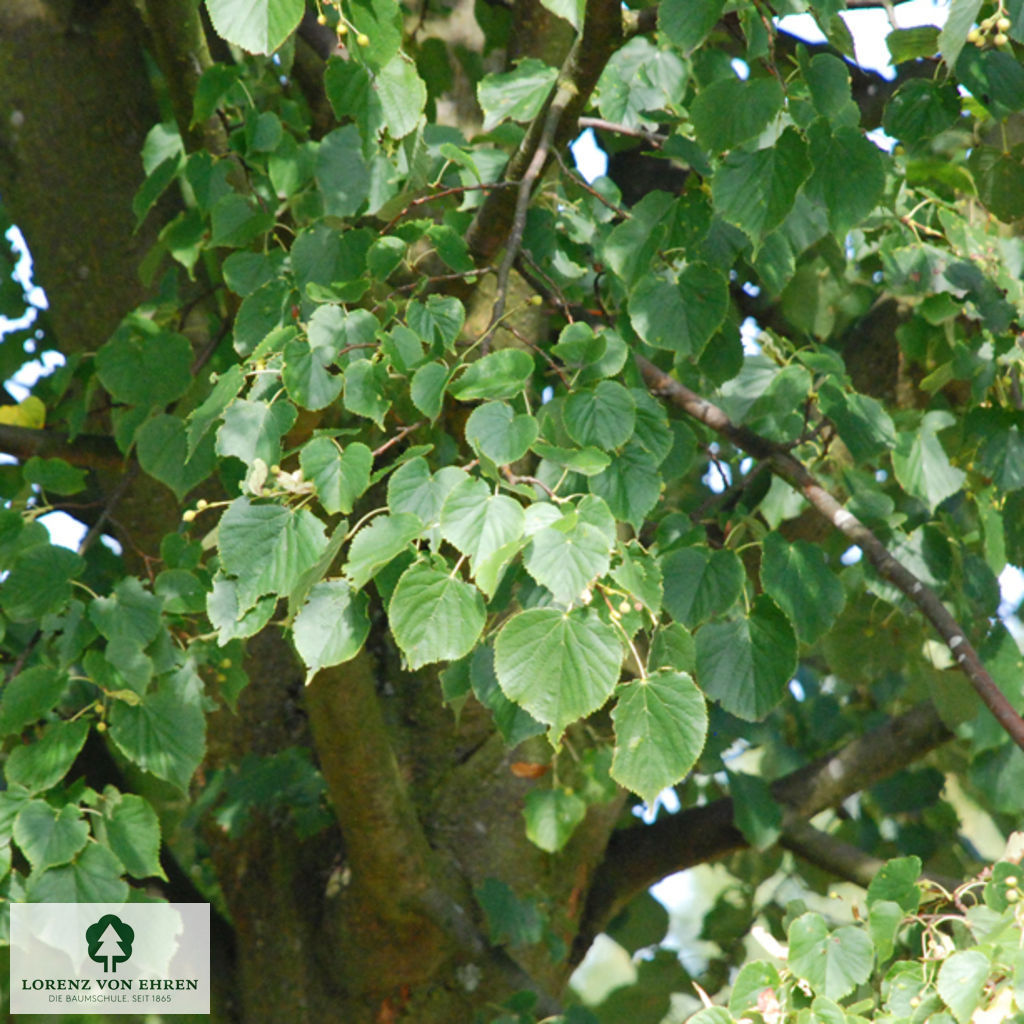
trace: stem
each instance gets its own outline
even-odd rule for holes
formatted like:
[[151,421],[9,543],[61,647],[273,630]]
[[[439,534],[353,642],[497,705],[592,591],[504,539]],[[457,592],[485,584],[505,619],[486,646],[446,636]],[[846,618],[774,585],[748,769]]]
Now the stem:
[[754,457],[769,460],[773,472],[800,493],[819,514],[860,548],[882,578],[889,581],[917,606],[936,630],[981,699],[1018,746],[1024,751],[1024,721],[997,686],[966,636],[966,631],[945,607],[938,595],[894,557],[871,530],[840,504],[817,480],[806,467],[781,446],[744,427],[734,424],[722,410],[668,375],[639,355],[636,362],[652,395],[664,398]]

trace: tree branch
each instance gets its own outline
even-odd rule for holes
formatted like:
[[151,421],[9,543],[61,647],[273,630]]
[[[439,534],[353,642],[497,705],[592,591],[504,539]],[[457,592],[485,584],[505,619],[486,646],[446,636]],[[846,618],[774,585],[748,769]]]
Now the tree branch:
[[227,141],[223,126],[215,117],[200,125],[193,125],[193,106],[196,87],[202,74],[213,64],[201,19],[198,5],[190,0],[148,0],[143,4],[145,21],[150,31],[157,62],[166,80],[176,121],[183,141],[190,152],[205,148],[217,156],[227,152]]
[[79,435],[72,443],[65,434],[43,429],[35,429],[0,423],[0,452],[24,461],[32,457],[49,458],[62,458],[70,464],[83,468],[118,470],[123,464],[123,457],[113,440],[105,436]]
[[366,650],[344,665],[320,671],[306,690],[310,723],[320,765],[345,842],[347,858],[353,874],[353,881],[369,891],[383,918],[406,916],[409,908],[421,902],[429,873],[430,851],[398,766],[376,694],[372,657]]
[[[659,5],[652,5],[641,10],[627,13],[626,33],[629,37],[639,34],[647,34],[657,30]],[[889,11],[892,6],[889,0],[846,0],[845,6],[849,9],[882,9]]]
[[[635,896],[668,874],[715,860],[748,845],[733,823],[733,801],[725,798],[660,819],[652,826],[639,826],[615,832],[594,882],[573,951],[574,963],[582,958],[596,934]],[[849,743],[838,751],[775,781],[771,787],[774,798],[784,807],[784,832],[902,768],[953,737],[930,702],[923,703]]]
[[481,354],[487,354],[490,338],[504,314],[511,271],[520,251],[532,190],[551,154],[555,134],[566,109],[575,94],[575,88],[568,83],[558,87],[548,109],[542,132],[535,151],[517,189],[515,210],[504,256],[497,275],[496,299],[493,307],[489,327],[482,341]]
[[[838,839],[805,823],[797,823],[785,828],[779,840],[779,845],[838,878],[853,882],[865,888],[885,863],[883,859],[868,854],[853,845]],[[960,886],[960,879],[924,872],[922,876],[937,883],[950,892]]]
[[820,515],[860,548],[882,578],[889,581],[917,606],[936,630],[982,700],[1017,745],[1024,751],[1024,721],[992,679],[961,626],[934,592],[892,555],[871,530],[840,504],[797,459],[781,446],[744,427],[734,424],[720,408],[698,395],[639,355],[636,361],[651,393],[666,399],[754,457],[770,460],[772,471],[799,492]]
[[[543,107],[531,123],[521,144],[510,160],[502,177],[510,183],[509,187],[490,192],[479,208],[467,234],[469,249],[478,264],[491,263],[495,253],[506,240],[514,222],[519,198],[519,187],[530,170],[539,150],[546,145],[547,153],[533,177],[534,181],[542,174],[553,150],[565,144],[577,132],[577,121],[584,109],[605,65],[622,41],[622,8],[616,0],[589,0],[582,34],[575,42]],[[557,113],[556,123],[548,125],[549,111],[568,91],[568,99]]]

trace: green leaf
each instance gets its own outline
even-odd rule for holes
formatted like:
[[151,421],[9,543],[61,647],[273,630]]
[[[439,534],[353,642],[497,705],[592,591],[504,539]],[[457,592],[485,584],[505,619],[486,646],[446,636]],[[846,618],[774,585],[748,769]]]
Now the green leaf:
[[413,330],[429,345],[439,345],[445,349],[452,350],[465,322],[465,310],[460,301],[451,296],[430,295],[425,304],[415,301],[410,303],[406,313],[408,326]]
[[906,144],[926,143],[956,123],[960,115],[960,100],[955,87],[950,83],[937,83],[924,79],[912,79],[902,84],[887,104],[883,119],[883,126],[886,132]]
[[0,698],[0,735],[4,736],[22,731],[25,727],[41,718],[57,704],[63,694],[68,681],[66,674],[48,666],[39,665],[21,671],[7,682]]
[[735,1024],[733,1017],[725,1007],[717,1006],[711,1006],[697,1012],[687,1019],[687,1024]]
[[226,40],[252,53],[268,54],[277,49],[297,27],[302,17],[304,6],[302,0],[205,0],[212,24],[219,35]]
[[979,100],[994,118],[1004,119],[1024,107],[1024,69],[1014,55],[998,49],[982,49],[972,46],[964,50],[956,66],[956,75],[962,87],[966,89],[974,99]]
[[206,725],[203,709],[196,703],[188,701],[178,689],[168,682],[155,691],[144,695],[140,703],[131,705],[121,701],[114,702],[111,707],[108,734],[123,755],[143,770],[169,782],[186,792],[193,774],[204,756]]
[[947,18],[938,38],[939,48],[948,68],[953,69],[966,42],[968,33],[974,25],[982,5],[982,0],[952,0]]
[[300,452],[300,464],[305,478],[314,484],[319,499],[327,514],[350,513],[356,500],[365,492],[369,485],[373,461],[372,451],[362,442],[354,442],[340,449],[338,444],[330,438],[318,437],[307,443]]
[[211,210],[209,245],[215,247],[219,246],[241,248],[249,245],[272,228],[274,223],[273,213],[258,205],[253,199],[231,192],[216,201]]
[[241,367],[235,363],[228,370],[218,375],[212,390],[203,403],[188,415],[188,438],[187,457],[191,458],[202,440],[207,436],[210,429],[221,417],[228,404],[237,397],[243,385],[244,377]]
[[951,465],[944,449],[937,436],[938,432],[956,422],[950,413],[943,411],[933,411],[925,413],[917,430],[901,433],[892,456],[893,470],[900,485],[909,493],[925,502],[931,510],[960,490],[966,479],[966,473]]
[[85,564],[82,558],[66,548],[43,543],[32,546],[18,555],[9,574],[0,587],[0,606],[12,621],[34,621],[61,610],[71,597],[71,580],[83,572]]
[[464,471],[454,466],[445,466],[432,475],[425,459],[418,456],[400,466],[392,475],[388,484],[388,505],[393,513],[403,512],[415,514],[428,528],[439,524],[441,509],[445,499],[453,488],[469,477]]
[[349,411],[373,420],[383,430],[384,420],[392,402],[384,396],[383,391],[387,381],[387,370],[383,364],[364,359],[359,359],[349,364],[344,373],[344,404]]
[[724,218],[740,227],[757,245],[770,232],[782,223],[792,208],[798,191],[811,172],[807,145],[795,128],[789,127],[773,145],[752,153],[740,150],[732,151],[720,165],[712,181],[712,194],[717,212]]
[[356,32],[365,34],[369,41],[367,46],[359,48],[360,56],[373,66],[379,67],[387,63],[400,49],[402,38],[402,12],[396,0],[352,0],[346,6]]
[[549,590],[556,600],[564,604],[580,603],[583,599],[583,593],[595,579],[608,572],[613,542],[602,529],[587,521],[577,512],[571,511],[534,533],[524,555],[524,566],[534,579]]
[[523,946],[540,942],[543,936],[543,921],[534,901],[518,898],[513,890],[505,883],[493,878],[488,878],[475,889],[475,896],[485,914],[492,944],[498,945]]
[[892,419],[883,405],[876,399],[856,392],[846,393],[830,381],[824,381],[819,390],[819,404],[822,412],[835,424],[840,437],[847,446],[857,463],[863,463],[873,459],[896,444],[896,435]]
[[931,24],[895,30],[886,35],[886,43],[893,65],[918,58],[934,56],[939,50],[939,29]]
[[458,401],[469,401],[477,399],[501,399],[513,397],[524,389],[532,376],[534,365],[533,358],[527,353],[518,349],[503,349],[487,355],[468,365],[464,372],[449,387],[449,391]]
[[591,478],[589,482],[590,491],[604,499],[615,517],[628,522],[639,531],[646,517],[656,506],[662,490],[662,479],[659,473],[657,460],[635,440],[630,440],[613,460],[607,469]]
[[441,511],[440,523],[442,536],[470,559],[474,569],[481,562],[500,548],[519,539],[524,530],[525,518],[522,506],[515,500],[504,495],[494,494],[483,480],[469,478],[459,484],[448,494]]
[[258,457],[268,466],[278,463],[281,456],[281,438],[294,424],[297,414],[295,407],[285,400],[269,404],[265,402],[236,399],[224,412],[224,421],[217,434],[216,448],[219,455],[236,457],[250,467]]
[[820,547],[805,541],[798,540],[789,545],[778,532],[771,532],[764,539],[760,576],[766,593],[773,598],[792,623],[800,640],[805,643],[812,643],[829,630],[845,604],[845,592],[835,572],[830,568]]
[[[218,576],[214,580],[206,601],[206,611],[211,623],[218,632],[218,642],[222,646],[233,639],[242,639],[256,634],[268,623],[275,609],[278,600],[276,595],[240,606],[239,592],[243,589],[237,580]],[[248,594],[243,594],[242,600],[249,602]]]
[[698,355],[722,323],[728,308],[728,284],[720,272],[705,264],[694,263],[687,266],[679,275],[675,284],[650,275],[642,277],[629,298],[630,323],[643,340],[654,347],[671,350],[681,356]]
[[542,5],[553,13],[567,21],[572,27],[578,31],[582,28],[585,15],[586,0],[541,0]]
[[402,54],[397,54],[382,67],[375,80],[375,90],[383,111],[383,116],[389,133],[393,139],[402,139],[416,128],[423,113],[427,98],[426,87],[418,74],[414,63]]
[[123,867],[113,852],[97,843],[88,843],[75,857],[71,863],[52,868],[32,877],[26,891],[26,899],[33,902],[60,903],[123,903],[128,898],[129,888],[121,877]]
[[549,462],[585,476],[594,476],[604,471],[611,463],[611,458],[607,453],[595,448],[573,449],[558,447],[539,440],[532,445],[533,451],[543,459]]
[[621,560],[612,572],[612,578],[626,593],[626,599],[634,603],[638,602],[650,611],[652,618],[657,618],[661,608],[663,595],[663,582],[659,564],[635,544],[629,544],[620,551]]
[[237,577],[239,609],[246,612],[263,594],[287,596],[306,571],[316,564],[327,544],[323,524],[307,509],[294,511],[279,505],[256,505],[241,496],[230,505],[221,520],[218,531],[218,543],[223,571]]
[[355,593],[345,580],[329,580],[314,585],[305,603],[294,620],[292,628],[295,645],[307,668],[307,684],[321,668],[345,663],[358,653],[367,637],[370,623],[367,614],[367,596],[363,593]]
[[743,565],[735,553],[726,549],[712,550],[701,545],[676,550],[662,559],[661,566],[664,583],[664,605],[675,620],[692,629],[707,619],[727,611],[738,598],[742,590],[744,578]]
[[111,596],[95,598],[89,606],[89,617],[103,636],[109,640],[121,638],[143,647],[155,639],[161,628],[161,617],[162,601],[145,589],[136,577],[125,577],[117,583]]
[[[834,54],[820,53],[803,65],[813,104],[818,114],[827,118],[835,124],[859,125],[861,115],[858,106],[852,101],[850,73],[845,62]],[[841,24],[841,19],[830,20],[825,30],[828,35],[830,25]]]
[[665,906],[646,890],[635,897],[610,921],[605,929],[606,934],[631,954],[661,944],[666,937],[670,921],[669,914]]
[[774,799],[766,781],[762,777],[726,770],[733,803],[733,818],[736,826],[754,850],[763,851],[774,845],[781,833],[782,811]]
[[566,845],[575,830],[585,817],[587,805],[580,797],[565,789],[559,788],[551,790],[532,790],[526,795],[523,815],[526,823],[526,836],[534,845],[548,853],[556,853]]
[[133,877],[141,879],[151,877],[166,878],[159,860],[161,833],[159,819],[154,809],[143,797],[131,794],[119,794],[109,786],[105,792],[106,806],[103,820],[107,842],[124,867],[125,872]]
[[469,679],[474,696],[491,711],[495,725],[501,733],[507,747],[513,748],[523,741],[545,731],[545,726],[536,720],[522,707],[508,699],[500,688],[494,668],[494,654],[492,646],[478,645],[469,658]]
[[600,708],[612,693],[619,671],[622,653],[615,631],[593,611],[582,609],[565,612],[550,607],[520,612],[507,621],[499,633],[495,645],[495,669],[502,689],[507,697],[524,707],[533,717],[549,725],[556,737],[560,737],[568,725]]
[[189,452],[185,424],[178,416],[160,414],[146,421],[136,434],[137,457],[142,468],[147,474],[168,486],[180,502],[194,488],[213,473],[215,466],[215,456],[212,436],[207,435],[199,440],[193,451]]
[[466,423],[465,434],[467,440],[479,454],[490,459],[500,466],[512,463],[524,456],[538,436],[538,426],[535,418],[527,414],[516,415],[512,407],[502,402],[488,402],[474,409]]
[[760,78],[744,81],[731,76],[714,81],[700,92],[689,110],[698,140],[704,148],[715,153],[729,150],[761,133],[782,109],[784,95],[781,87],[775,78]]
[[394,638],[412,670],[433,662],[458,659],[469,652],[482,632],[486,615],[483,599],[476,588],[445,572],[424,563],[414,563],[402,574],[389,603],[388,616]]
[[563,414],[566,429],[573,440],[582,446],[591,445],[604,449],[615,449],[624,444],[632,435],[636,420],[636,402],[628,390],[621,384],[605,379],[591,389],[582,389],[571,392],[564,403]]
[[72,804],[67,804],[58,810],[46,802],[38,799],[24,803],[14,822],[13,833],[16,842],[36,872],[67,863],[83,848],[88,840],[89,828],[79,808]]
[[412,541],[420,535],[423,525],[419,516],[406,512],[399,512],[377,518],[358,532],[350,544],[345,573],[355,590],[361,590],[373,576],[399,554],[408,549]]
[[651,805],[660,791],[681,781],[693,767],[703,748],[707,732],[708,719],[704,697],[688,674],[669,670],[662,670],[618,688],[618,700],[612,714],[615,731],[615,745],[611,773],[613,778]]
[[129,320],[122,324],[96,354],[95,363],[100,381],[115,401],[148,408],[165,405],[182,396],[192,382],[191,368],[192,350],[188,340],[181,334],[160,330],[148,322]]
[[344,218],[354,216],[361,208],[369,196],[370,186],[370,172],[362,153],[362,141],[357,127],[351,124],[333,130],[324,137],[317,152],[315,176],[324,200],[325,213],[329,216]]
[[1024,168],[1019,155],[981,147],[975,147],[968,167],[973,172],[979,198],[994,216],[1007,223],[1024,216]]
[[484,132],[489,131],[504,120],[529,121],[538,113],[558,74],[558,70],[537,59],[528,58],[520,61],[513,71],[486,75],[477,85],[477,97],[485,116],[483,126]]
[[23,464],[22,471],[24,480],[54,494],[69,495],[77,493],[86,487],[86,476],[83,470],[72,466],[62,458],[47,458],[31,457]]
[[758,1011],[760,998],[765,989],[777,990],[781,983],[778,971],[774,965],[764,961],[752,961],[744,964],[737,974],[730,991],[728,1008],[730,1013],[737,1018],[745,1016],[748,1011]]
[[442,409],[444,392],[449,376],[449,369],[445,364],[437,362],[429,362],[417,368],[413,376],[410,389],[410,397],[417,410],[432,420],[438,417]]
[[697,677],[704,691],[730,713],[749,721],[760,721],[781,701],[797,665],[797,644],[790,622],[769,597],[761,595],[754,604],[748,616],[731,622],[706,624],[696,635]]
[[814,912],[803,914],[790,925],[788,933],[789,951],[789,966],[797,976],[805,980],[818,994],[834,1000],[845,996],[870,975],[874,957],[874,950],[870,939],[862,930],[852,926],[841,927],[830,934],[822,916]]
[[335,402],[342,389],[343,381],[342,376],[331,374],[326,367],[333,361],[333,353],[328,349],[314,347],[304,339],[294,339],[285,346],[282,379],[289,396],[297,405],[314,411],[325,408]]
[[[809,126],[810,155],[814,170],[805,187],[809,197],[820,197],[827,209],[830,228],[835,235],[841,236],[865,218],[874,208],[881,197],[885,182],[886,165],[881,151],[856,128],[845,126],[832,127],[826,119],[819,119]],[[852,180],[857,180],[857,188],[849,188]]]
[[920,903],[921,893],[917,883],[921,873],[921,860],[916,855],[888,860],[869,883],[866,897],[869,908],[874,902],[882,900],[896,902],[905,913],[912,914],[916,912]]
[[943,962],[938,974],[936,986],[940,996],[959,1024],[968,1024],[980,1002],[983,990],[993,965],[983,953],[977,950],[962,950],[954,953]]
[[724,8],[724,0],[663,0],[658,6],[658,30],[672,43],[686,53],[693,51],[701,44],[717,23]]
[[55,721],[47,724],[40,738],[30,744],[16,746],[8,756],[4,770],[8,784],[21,786],[33,793],[48,790],[64,778],[81,750],[89,733],[89,723],[84,720],[72,721]]
[[631,218],[615,226],[605,240],[602,252],[603,259],[628,288],[632,288],[649,275],[652,261],[657,253],[675,214],[673,197],[662,191],[656,190],[644,196],[633,208]]
[[694,637],[682,624],[674,622],[658,628],[653,637],[648,660],[649,667],[670,668],[690,674],[696,673],[696,649]]
[[1024,439],[1015,423],[1008,429],[993,433],[984,444],[979,454],[979,462],[992,477],[995,484],[1000,490],[1007,492],[1024,487]]
[[889,900],[878,900],[868,905],[868,927],[876,952],[877,961],[882,964],[892,955],[897,933],[904,920],[905,914],[899,904]]

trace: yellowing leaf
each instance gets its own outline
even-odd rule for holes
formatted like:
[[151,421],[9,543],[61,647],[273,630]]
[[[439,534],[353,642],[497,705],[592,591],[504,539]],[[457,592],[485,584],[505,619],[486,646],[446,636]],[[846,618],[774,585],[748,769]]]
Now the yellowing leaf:
[[43,402],[35,396],[30,396],[17,405],[8,405],[0,406],[0,424],[4,424],[33,429],[42,429],[45,425],[46,410]]

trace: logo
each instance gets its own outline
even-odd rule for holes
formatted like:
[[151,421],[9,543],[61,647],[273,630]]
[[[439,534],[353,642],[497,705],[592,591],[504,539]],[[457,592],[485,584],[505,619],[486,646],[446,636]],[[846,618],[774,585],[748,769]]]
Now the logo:
[[132,948],[135,937],[134,929],[114,914],[106,914],[85,930],[85,936],[88,946],[88,954],[91,960],[102,964],[105,972],[116,973],[117,965],[126,961],[132,956]]
[[133,1014],[138,1019],[171,1019],[166,1015],[210,1013],[210,904],[200,903],[110,903],[10,903],[10,1008],[12,1014],[46,1014],[68,1018],[68,1014]]

